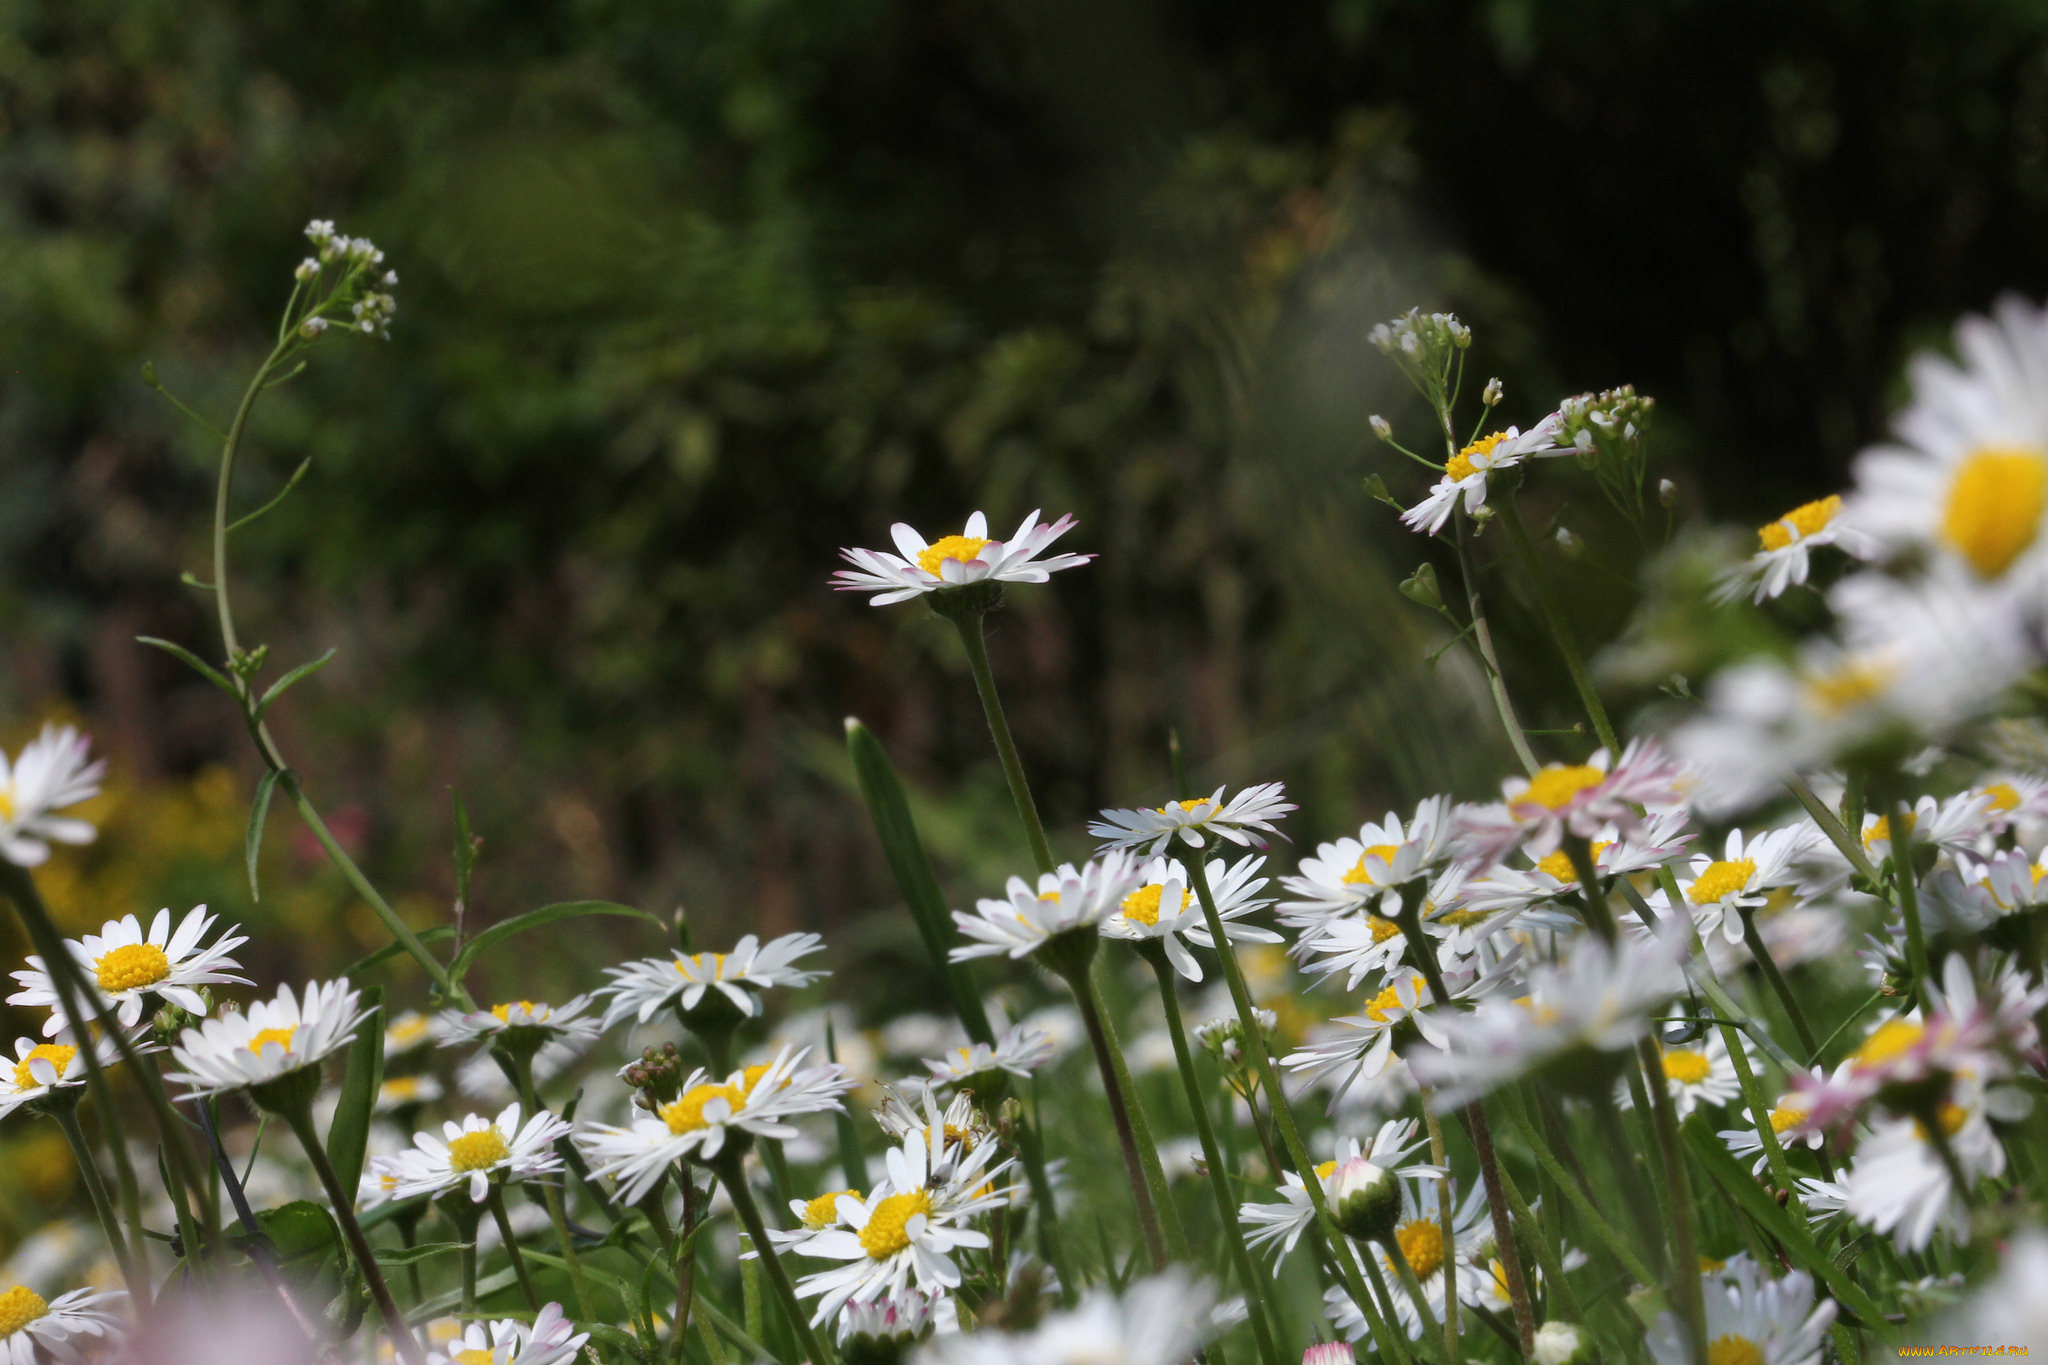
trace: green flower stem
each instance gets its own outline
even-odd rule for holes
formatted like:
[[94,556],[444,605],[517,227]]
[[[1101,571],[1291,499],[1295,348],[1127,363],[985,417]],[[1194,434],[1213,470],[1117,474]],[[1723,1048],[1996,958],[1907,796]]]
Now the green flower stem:
[[[1244,1047],[1250,1055],[1292,1164],[1300,1175],[1319,1223],[1330,1222],[1325,1195],[1265,1043],[1244,978],[1206,876],[1202,852],[1177,843],[1173,852],[1189,874],[1189,882],[1197,894],[1241,1025]],[[1334,1256],[1348,1292],[1365,1316],[1376,1342],[1399,1362],[1408,1359],[1407,1340],[1396,1325],[1390,1328],[1366,1292],[1365,1279],[1346,1239],[1341,1234],[1331,1239]],[[1378,1275],[1367,1257],[1367,1269]]]
[[[1490,1216],[1515,1317],[1519,1347],[1525,1359],[1534,1352],[1535,1315],[1503,1190],[1498,1160],[1483,1110],[1476,1102],[1466,1105],[1461,1115],[1480,1165]],[[1426,890],[1424,882],[1419,879],[1402,886],[1396,920],[1402,930],[1407,960],[1423,974],[1433,1000],[1443,1006],[1451,999],[1435,953],[1429,946],[1420,921],[1420,907]],[[1439,1188],[1440,1214],[1448,1247],[1453,1249],[1445,1261],[1445,1303],[1455,1305],[1455,1242],[1448,1179]],[[1436,1160],[1448,1169],[1439,1124],[1425,1102]],[[1452,1347],[1451,1358],[1455,1360],[1456,1311],[1448,1314],[1446,1330]]]
[[995,684],[986,649],[984,612],[973,611],[951,616],[968,658],[973,678],[1012,797],[1025,830],[1039,872],[1050,873],[1056,866]]
[[1746,908],[1739,908],[1745,943],[1763,975],[1786,1012],[1810,1065],[1816,1060],[1819,1050],[1813,1031],[1797,998],[1784,977],[1755,923],[1754,915]]
[[476,1317],[477,1309],[478,1251],[473,1227],[469,1237],[462,1242],[459,1254],[461,1283],[461,1315],[465,1320]]
[[1638,1054],[1650,1085],[1652,1108],[1658,1148],[1669,1193],[1667,1209],[1673,1253],[1672,1290],[1681,1318],[1687,1326],[1694,1365],[1707,1365],[1706,1315],[1698,1252],[1693,1229],[1689,1181],[1679,1137],[1678,1123],[1668,1086],[1661,1083],[1661,1064],[1654,1044],[1647,1038],[1638,1041]]
[[1801,781],[1794,779],[1785,785],[1825,835],[1844,856],[1854,870],[1868,882],[1876,894],[1882,895],[1882,882],[1857,836],[1847,829],[1834,813]]
[[1618,929],[1598,872],[1590,843],[1584,838],[1568,831],[1563,834],[1561,845],[1566,852],[1579,884],[1579,896],[1588,924],[1611,946],[1617,941]]
[[1216,1205],[1226,1249],[1245,1292],[1251,1324],[1264,1365],[1281,1365],[1278,1351],[1268,1319],[1273,1310],[1270,1288],[1249,1252],[1229,1183],[1229,1170],[1221,1154],[1188,1043],[1177,995],[1177,976],[1157,940],[1140,943],[1140,953],[1152,967],[1157,981],[1176,1062],[1187,1095]]
[[346,1241],[401,1359],[408,1365],[425,1365],[425,1358],[395,1302],[353,1208],[353,1192],[343,1188],[312,1121],[310,1102],[301,1102],[284,1111],[284,1116],[322,1184]]
[[[75,1101],[61,1099],[49,1107],[49,1114],[58,1124],[71,1148],[97,1218],[127,1285],[132,1286],[145,1281],[145,1277],[134,1264],[128,1244],[121,1231],[119,1221],[79,1120]],[[193,1264],[199,1263],[195,1254]]]
[[528,1268],[504,1204],[502,1187],[494,1182],[489,1188],[488,1205],[529,1309],[537,1312],[541,1305]]
[[[1392,1235],[1385,1240],[1387,1260],[1394,1268],[1417,1313],[1422,1329],[1422,1340],[1434,1341],[1442,1365],[1457,1365],[1457,1357],[1449,1353],[1449,1341],[1441,1332],[1425,1293],[1397,1237]],[[1453,1242],[1444,1248],[1446,1263],[1456,1256],[1456,1248]],[[1455,1308],[1447,1298],[1447,1312],[1455,1317]],[[1365,1252],[1367,1261],[1371,1263],[1372,1253],[1369,1249]]]
[[1575,688],[1601,743],[1617,760],[1621,751],[1617,737],[1606,711],[1596,692],[1582,655],[1552,597],[1533,545],[1519,516],[1512,490],[1495,502],[1498,519],[1505,527],[1521,558],[1540,613],[1563,657]]
[[1774,1183],[1787,1199],[1796,1201],[1795,1185],[1785,1153],[1771,1121],[1771,1106],[1765,1098],[1747,1058],[1745,1039],[1735,1026],[1723,1018],[1717,1024],[1728,1053],[1754,1127],[1757,1133]]
[[1476,567],[1471,552],[1469,519],[1460,505],[1456,512],[1456,543],[1461,575],[1465,583],[1475,646],[1488,682],[1489,690],[1509,741],[1526,772],[1532,776],[1540,769],[1506,688],[1480,597]]
[[1057,1272],[1063,1305],[1071,1309],[1077,1301],[1078,1287],[1064,1260],[1053,1190],[1044,1159],[1040,1117],[1041,1111],[1034,1077],[1030,1121],[1019,1126],[1018,1143],[1031,1190],[1041,1258]]
[[1891,845],[1894,880],[1907,938],[1908,962],[1913,975],[1912,1000],[1925,1008],[1931,970],[1921,919],[1917,881],[1912,858],[1912,817],[1902,799],[1894,798],[1888,804],[1887,826]]
[[[580,1257],[567,1220],[561,1185],[543,1178],[539,1183],[544,1203],[560,1245],[562,1258],[567,1266],[581,1321],[594,1321]],[[529,1119],[541,1111],[532,1072],[533,1052],[513,1051],[511,1059],[517,1079],[525,1117]],[[568,1140],[565,1136],[560,1142],[567,1146]]]
[[[696,1236],[698,1225],[697,1192],[692,1171],[684,1169],[680,1172],[683,1204],[683,1223],[680,1244],[672,1236],[669,1240],[669,1253],[677,1282],[677,1292],[671,1354],[672,1365],[683,1365],[688,1326],[694,1301],[694,1272],[696,1257]],[[660,1208],[661,1195],[658,1189],[650,1204],[650,1217],[660,1216],[662,1229],[666,1229],[667,1220]]]
[[1074,996],[1095,1056],[1117,1134],[1141,1229],[1154,1269],[1163,1270],[1170,1263],[1150,1176],[1143,1158],[1137,1128],[1141,1120],[1129,1088],[1128,1072],[1101,1009],[1099,993],[1090,970],[1098,941],[1094,929],[1071,930],[1043,954],[1048,965],[1066,980]]
[[1542,1232],[1535,1214],[1512,1180],[1503,1177],[1503,1191],[1517,1225],[1530,1230],[1530,1242],[1535,1251],[1548,1293],[1552,1296],[1550,1316],[1584,1322],[1585,1314],[1571,1287],[1558,1244]]
[[1563,1166],[1548,1146],[1539,1139],[1506,1092],[1501,1092],[1504,1098],[1501,1108],[1538,1163],[1578,1214],[1590,1234],[1613,1254],[1625,1272],[1642,1285],[1653,1286],[1659,1279],[1643,1261],[1633,1246],[1602,1214],[1581,1185]]
[[[1448,1173],[1451,1167],[1441,1121],[1430,1105],[1427,1090],[1422,1095],[1425,1127],[1430,1143],[1432,1161]],[[1438,1221],[1444,1247],[1456,1248],[1454,1201],[1450,1179],[1439,1180],[1437,1188]],[[1462,1360],[1458,1347],[1459,1312],[1451,1311],[1446,1316],[1443,1326],[1445,1355],[1450,1362]],[[1441,1272],[1444,1276],[1444,1298],[1447,1305],[1457,1304],[1457,1255],[1445,1255]]]
[[759,1210],[745,1179],[742,1154],[729,1144],[716,1160],[714,1167],[758,1254],[758,1264],[763,1266],[807,1362],[811,1365],[825,1365],[829,1359],[803,1310],[792,1282],[769,1235]]
[[[1368,1309],[1366,1300],[1358,1300],[1361,1311],[1366,1317],[1376,1339],[1383,1342],[1398,1341],[1401,1359],[1411,1362],[1417,1359],[1377,1260],[1370,1248],[1366,1248],[1363,1255],[1356,1257],[1363,1265],[1370,1282],[1375,1308]],[[1351,1260],[1351,1249],[1346,1238],[1341,1233],[1330,1239],[1340,1255],[1340,1274],[1344,1265]],[[1307,1173],[1307,1184],[1315,1181],[1313,1170]],[[1425,1314],[1425,1323],[1433,1320]]]
[[224,440],[217,483],[212,534],[214,596],[223,647],[229,666],[226,675],[242,705],[245,723],[262,759],[278,775],[289,802],[352,888],[369,904],[389,934],[422,966],[439,991],[457,1005],[471,1007],[474,1003],[369,881],[336,840],[303,791],[295,772],[289,767],[264,722],[249,678],[235,667],[241,652],[229,592],[228,544],[232,524],[229,517],[233,472],[248,418],[276,368],[298,347],[298,335],[287,327],[245,391]]

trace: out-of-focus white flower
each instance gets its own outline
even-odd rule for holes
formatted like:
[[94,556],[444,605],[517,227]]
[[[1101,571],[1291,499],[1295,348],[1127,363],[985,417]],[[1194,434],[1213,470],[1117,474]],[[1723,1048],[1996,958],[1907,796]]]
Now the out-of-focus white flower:
[[956,1048],[944,1056],[924,1061],[934,1084],[965,1084],[986,1073],[999,1070],[1020,1078],[1027,1078],[1054,1056],[1054,1044],[1050,1035],[1041,1030],[1015,1025],[1004,1032],[993,1047],[979,1042]]
[[1039,877],[1035,885],[1013,875],[1008,881],[1004,899],[979,899],[975,914],[954,910],[952,919],[970,941],[951,950],[950,957],[955,961],[1002,954],[1014,959],[1030,955],[1052,939],[1073,932],[1094,932],[1107,918],[1120,912],[1125,900],[1142,886],[1140,863],[1126,851],[1114,850],[1077,868],[1071,863]]
[[408,1010],[391,1017],[386,1027],[384,1047],[386,1058],[398,1057],[427,1045],[434,1040],[433,1020],[421,1012]]
[[977,510],[967,519],[964,534],[947,536],[929,543],[908,523],[894,523],[890,533],[899,553],[853,548],[842,549],[841,555],[853,568],[835,572],[831,583],[837,590],[872,592],[871,606],[885,606],[925,594],[984,581],[1043,583],[1052,572],[1080,566],[1095,557],[1091,554],[1065,554],[1039,559],[1044,550],[1078,523],[1070,514],[1050,524],[1040,524],[1040,512],[1034,509],[1008,541],[990,540],[986,516]]
[[1208,1283],[1189,1279],[1182,1271],[1171,1271],[1133,1284],[1119,1297],[1100,1289],[1090,1291],[1073,1310],[1050,1313],[1033,1331],[1013,1334],[990,1330],[935,1337],[917,1358],[919,1365],[1186,1365],[1215,1329],[1210,1310],[1216,1299]]
[[[1702,1285],[1706,1312],[1705,1336],[1710,1343],[1726,1343],[1717,1359],[1740,1360],[1758,1365],[1821,1365],[1824,1338],[1837,1313],[1833,1299],[1816,1303],[1812,1276],[1798,1270],[1777,1279],[1765,1279],[1754,1263],[1745,1260],[1721,1273],[1708,1272]],[[1692,1358],[1686,1332],[1675,1316],[1666,1313],[1651,1332],[1648,1343],[1657,1365],[1685,1365]]]
[[1488,477],[1492,472],[1509,469],[1530,458],[1553,457],[1571,452],[1557,443],[1560,415],[1552,412],[1524,434],[1515,426],[1483,437],[1467,445],[1447,461],[1443,475],[1423,500],[1403,513],[1401,519],[1409,528],[1433,536],[1448,522],[1461,499],[1468,515],[1476,514],[1485,504]]
[[441,1136],[426,1131],[415,1134],[413,1149],[373,1159],[371,1170],[377,1177],[391,1176],[391,1197],[406,1198],[421,1194],[436,1195],[466,1185],[472,1202],[483,1202],[495,1177],[499,1183],[511,1183],[561,1171],[563,1164],[555,1143],[570,1132],[570,1125],[544,1109],[534,1112],[521,1126],[522,1108],[515,1101],[494,1118],[474,1114],[444,1124]]
[[[1412,968],[1402,967],[1394,972],[1375,996],[1365,1002],[1361,1013],[1332,1019],[1331,1023],[1345,1031],[1284,1057],[1282,1065],[1290,1071],[1303,1074],[1308,1084],[1323,1084],[1341,1075],[1346,1077],[1337,1087],[1332,1101],[1336,1103],[1353,1083],[1375,1079],[1391,1064],[1396,1033],[1415,1033],[1418,1046],[1426,1048],[1451,1045],[1443,1026],[1468,1017],[1441,1009],[1424,977]],[[1444,982],[1453,1002],[1475,1001],[1493,990],[1507,978],[1504,968],[1486,975],[1469,970],[1445,975]]]
[[1868,538],[1839,519],[1844,500],[1836,494],[1799,506],[1758,530],[1760,547],[1744,564],[1725,575],[1716,593],[1717,601],[1731,601],[1750,591],[1755,603],[1780,596],[1788,587],[1808,582],[1811,551],[1832,544],[1859,558],[1868,554],[1872,545]]
[[165,1077],[186,1085],[192,1097],[252,1088],[260,1100],[265,1085],[314,1067],[350,1041],[368,1012],[359,1008],[359,994],[343,979],[307,984],[302,997],[295,997],[289,985],[281,985],[275,999],[257,1001],[244,1012],[219,1015],[185,1031],[172,1048],[172,1057],[181,1069]]
[[605,970],[613,983],[608,989],[611,999],[602,1025],[607,1028],[630,1015],[643,1024],[672,1001],[684,1014],[696,1010],[711,989],[749,1018],[760,1014],[760,993],[773,988],[804,986],[828,974],[820,970],[800,969],[793,964],[824,947],[822,937],[813,933],[792,933],[763,943],[754,935],[745,935],[729,953],[703,953],[641,960]]
[[429,1352],[427,1365],[557,1365],[574,1359],[590,1336],[587,1332],[577,1333],[575,1324],[566,1319],[560,1303],[544,1304],[531,1325],[508,1319],[489,1323],[473,1322],[446,1349]]
[[1518,845],[1537,860],[1557,849],[1566,832],[1590,841],[1610,826],[1624,837],[1634,836],[1644,825],[1643,807],[1666,808],[1678,804],[1680,768],[1655,744],[1641,739],[1630,742],[1617,763],[1604,747],[1583,764],[1548,764],[1531,777],[1505,780],[1501,804],[1466,806],[1459,811],[1461,857],[1475,867],[1495,864]]
[[59,816],[57,812],[97,795],[106,764],[88,759],[90,739],[72,727],[49,724],[11,760],[0,751],[0,856],[22,867],[37,867],[49,858],[49,842],[84,844],[95,838],[95,827],[83,820]]
[[1297,809],[1284,799],[1284,785],[1274,782],[1247,788],[1226,800],[1221,785],[1208,797],[1176,800],[1156,809],[1110,809],[1089,825],[1089,833],[1114,849],[1139,849],[1152,856],[1167,852],[1177,845],[1198,849],[1210,846],[1212,836],[1242,845],[1265,847],[1261,833],[1277,833],[1273,822]]
[[[134,914],[104,924],[100,932],[65,942],[88,985],[97,991],[125,1028],[134,1028],[140,1020],[146,999],[154,995],[200,1017],[208,1012],[207,1002],[195,987],[227,983],[249,984],[229,971],[239,965],[227,954],[247,941],[233,926],[211,945],[202,948],[199,943],[218,918],[197,906],[174,926],[168,908],[157,911],[146,934]],[[44,960],[31,956],[26,969],[11,973],[22,989],[8,998],[10,1004],[51,1009],[43,1030],[50,1037],[70,1026]]]
[[1996,1275],[1928,1331],[1911,1335],[1907,1340],[1917,1343],[1953,1343],[1976,1342],[2015,1345],[2048,1341],[2048,1234],[2038,1227],[2026,1227],[2006,1241]]
[[[1179,974],[1192,982],[1203,981],[1203,970],[1181,938],[1205,948],[1215,948],[1197,892],[1190,888],[1188,874],[1179,862],[1161,856],[1140,869],[1142,884],[1123,899],[1117,912],[1101,922],[1105,936],[1137,942],[1157,940]],[[1260,875],[1265,859],[1254,856],[1230,863],[1220,857],[1205,864],[1204,873],[1227,937],[1233,942],[1279,943],[1283,938],[1276,932],[1242,922],[1243,918],[1271,904],[1270,898],[1260,896],[1268,881]]]

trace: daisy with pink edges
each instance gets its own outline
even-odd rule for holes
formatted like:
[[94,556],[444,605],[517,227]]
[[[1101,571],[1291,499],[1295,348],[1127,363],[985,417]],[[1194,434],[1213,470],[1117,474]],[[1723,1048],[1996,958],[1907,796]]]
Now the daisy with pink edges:
[[1631,742],[1616,763],[1604,747],[1582,764],[1549,763],[1532,776],[1504,781],[1502,803],[1467,806],[1460,811],[1462,857],[1471,865],[1491,865],[1519,846],[1537,860],[1556,850],[1567,832],[1590,842],[1609,825],[1624,838],[1633,837],[1644,825],[1643,807],[1662,808],[1679,804],[1681,767],[1653,742],[1639,739]]
[[871,606],[885,606],[930,593],[984,581],[1043,583],[1052,572],[1080,566],[1095,557],[1091,554],[1069,553],[1042,559],[1038,556],[1078,522],[1069,514],[1049,524],[1040,524],[1041,511],[1034,509],[1008,541],[990,539],[985,515],[977,510],[967,520],[963,533],[929,542],[907,523],[894,523],[890,532],[899,554],[858,548],[842,549],[841,556],[854,568],[837,571],[830,580],[836,590],[873,592]]

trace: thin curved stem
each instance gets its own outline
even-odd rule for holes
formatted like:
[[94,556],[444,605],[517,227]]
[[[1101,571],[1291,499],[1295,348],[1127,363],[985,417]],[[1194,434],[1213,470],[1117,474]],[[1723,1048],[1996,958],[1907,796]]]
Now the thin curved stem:
[[1797,998],[1776,963],[1755,922],[1753,913],[1746,907],[1736,911],[1740,916],[1746,946],[1789,1018],[1805,1054],[1805,1061],[1810,1065],[1817,1061],[1819,1049],[1814,1033]]
[[1611,755],[1619,757],[1620,749],[1616,733],[1594,686],[1582,654],[1550,593],[1534,548],[1522,523],[1511,490],[1497,502],[1497,517],[1505,527],[1525,565],[1526,573],[1540,612],[1562,655],[1574,686],[1601,742]]
[[353,1192],[344,1189],[313,1124],[309,1104],[302,1103],[283,1114],[292,1129],[327,1194],[332,1210],[396,1349],[407,1365],[426,1365],[425,1357],[397,1306],[353,1208]]
[[516,1277],[529,1309],[537,1312],[541,1304],[504,1203],[502,1186],[492,1183],[488,1196],[489,1208],[498,1229]]
[[1931,970],[1921,919],[1917,880],[1912,856],[1913,818],[1902,799],[1894,798],[1888,804],[1887,829],[1892,852],[1893,875],[1907,939],[1908,962],[1914,978],[1911,998],[1925,1008]]
[[[568,1269],[579,1313],[584,1321],[592,1321],[589,1294],[580,1260],[568,1222],[561,1188],[551,1181],[542,1180],[541,1185],[543,1200],[561,1248],[561,1255]],[[513,1054],[511,1059],[518,1082],[524,1112],[528,1119],[541,1112],[532,1073],[532,1053]]]
[[807,1362],[811,1365],[822,1365],[829,1360],[803,1311],[794,1286],[769,1235],[757,1205],[747,1185],[740,1156],[729,1147],[714,1166],[758,1254],[758,1264],[764,1266]]
[[76,1103],[59,1103],[52,1106],[51,1113],[71,1148],[96,1216],[123,1276],[124,1283],[132,1286],[141,1279],[135,1266],[105,1185],[77,1115]]
[[1117,1134],[1141,1230],[1154,1269],[1164,1270],[1169,1260],[1152,1189],[1139,1146],[1127,1078],[1101,1012],[1098,993],[1085,961],[1070,972],[1063,972],[1071,988],[1095,1056]]
[[985,613],[972,612],[952,617],[968,659],[975,685],[1012,797],[1025,830],[1035,863],[1042,874],[1052,872],[1056,866],[995,684],[986,649]]
[[1475,645],[1486,674],[1490,693],[1511,746],[1528,774],[1534,775],[1539,768],[1504,682],[1480,597],[1477,572],[1469,544],[1471,534],[1468,520],[1461,508],[1456,513],[1456,544],[1461,576],[1464,580]]

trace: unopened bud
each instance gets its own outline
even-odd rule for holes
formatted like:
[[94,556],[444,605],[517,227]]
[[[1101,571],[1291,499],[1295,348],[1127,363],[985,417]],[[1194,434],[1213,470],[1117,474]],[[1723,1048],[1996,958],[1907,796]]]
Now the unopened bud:
[[1399,1217],[1401,1202],[1399,1183],[1392,1173],[1360,1157],[1355,1157],[1340,1166],[1331,1179],[1329,1202],[1334,1220],[1348,1236],[1361,1241],[1378,1241],[1391,1236]]
[[1671,508],[1676,506],[1678,499],[1678,487],[1670,478],[1664,478],[1659,481],[1657,492],[1659,502],[1666,508]]
[[1556,540],[1559,550],[1566,558],[1575,560],[1583,554],[1585,542],[1567,527],[1560,525],[1556,532]]
[[1599,1355],[1588,1334],[1576,1325],[1560,1321],[1550,1321],[1539,1326],[1534,1335],[1531,1359],[1534,1365],[1595,1365]]
[[1355,1349],[1347,1342],[1312,1343],[1305,1351],[1302,1358],[1302,1365],[1355,1365]]
[[1432,564],[1425,562],[1399,585],[1400,592],[1409,599],[1431,610],[1438,610],[1443,606],[1436,572]]
[[301,282],[310,281],[319,274],[321,268],[320,264],[315,258],[307,257],[295,268],[294,277]]
[[1489,408],[1496,406],[1502,401],[1504,393],[1502,384],[1498,377],[1489,378],[1482,392],[1482,403]]
[[1392,426],[1383,416],[1374,413],[1368,420],[1375,435],[1382,441],[1392,441]]

